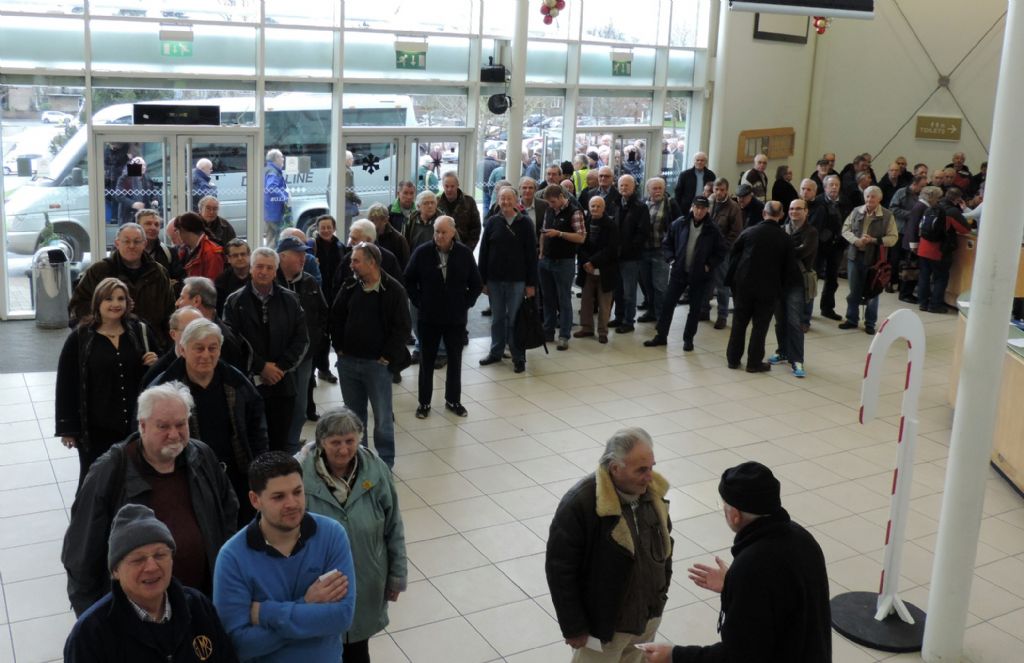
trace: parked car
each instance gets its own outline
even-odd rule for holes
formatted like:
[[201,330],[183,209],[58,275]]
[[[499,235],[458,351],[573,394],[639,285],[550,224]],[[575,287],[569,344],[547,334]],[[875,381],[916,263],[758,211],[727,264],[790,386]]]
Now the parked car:
[[61,111],[47,110],[42,113],[41,120],[44,124],[68,124],[72,122],[73,118],[70,114]]

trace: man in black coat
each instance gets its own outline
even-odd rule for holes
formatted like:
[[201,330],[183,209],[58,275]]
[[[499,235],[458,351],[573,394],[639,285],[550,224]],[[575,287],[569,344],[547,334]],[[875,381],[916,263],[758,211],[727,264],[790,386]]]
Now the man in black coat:
[[467,416],[466,408],[461,404],[461,353],[467,338],[467,310],[473,307],[482,290],[481,278],[471,250],[464,244],[454,239],[457,233],[453,218],[441,215],[434,222],[434,241],[420,245],[413,253],[404,274],[409,299],[419,312],[418,321],[421,344],[419,379],[419,406],[416,412],[417,418],[426,418],[429,414],[433,383],[434,364],[441,340],[445,343],[449,357],[445,385],[445,407],[459,417]]
[[694,155],[694,166],[681,172],[676,182],[674,193],[675,200],[681,210],[685,211],[691,208],[694,198],[703,194],[704,184],[715,181],[716,177],[715,173],[707,168],[708,158],[707,153],[699,152]]
[[735,305],[734,321],[727,348],[727,360],[730,368],[739,368],[744,349],[747,327],[753,320],[753,326],[747,351],[747,371],[752,373],[770,371],[770,364],[763,362],[765,339],[778,298],[786,288],[802,279],[797,269],[792,242],[780,225],[783,215],[782,205],[777,201],[768,201],[765,206],[763,222],[744,231],[733,245],[726,282],[732,289]]
[[211,601],[197,590],[183,585],[172,576],[176,544],[171,532],[147,506],[127,504],[117,512],[111,528],[107,563],[112,576],[111,591],[84,613],[72,629],[64,647],[64,662],[69,663],[111,663],[180,662],[237,663],[238,658]]
[[727,525],[736,535],[731,551],[734,561],[729,567],[717,556],[715,566],[696,564],[688,570],[690,579],[699,587],[721,593],[720,642],[707,646],[643,645],[647,663],[681,663],[772,662],[829,663],[832,659],[829,590],[824,557],[821,548],[810,533],[792,520],[781,504],[779,483],[768,468],[758,462],[746,462],[724,471],[719,486]]
[[253,250],[251,257],[251,284],[230,294],[225,304],[224,320],[245,339],[251,350],[250,372],[264,402],[270,450],[286,450],[298,390],[307,388],[305,384],[297,384],[295,372],[309,351],[310,343],[305,321],[305,314],[297,295],[275,283],[280,260],[277,253],[269,247],[261,247]]
[[683,347],[684,351],[694,350],[693,340],[698,326],[701,305],[706,299],[706,292],[716,269],[726,256],[726,243],[716,223],[705,223],[708,217],[710,202],[703,195],[695,197],[689,215],[675,220],[662,242],[665,259],[672,264],[665,300],[657,324],[657,332],[654,338],[644,342],[644,346],[650,347],[667,345],[667,338],[674,315],[674,304],[688,287],[691,303],[684,328]]
[[630,175],[623,175],[618,180],[619,204],[615,216],[619,231],[620,251],[620,286],[616,292],[616,321],[610,324],[620,334],[633,332],[636,312],[636,296],[639,279],[641,259],[643,255],[645,244],[650,234],[650,211],[638,192],[635,179]]
[[411,362],[406,345],[411,329],[411,324],[407,294],[399,282],[381,269],[381,249],[372,243],[364,242],[353,247],[350,259],[354,277],[341,284],[330,312],[331,339],[338,356],[339,382],[345,404],[358,415],[364,424],[363,445],[367,444],[366,438],[368,427],[367,404],[372,408],[374,416],[374,446],[381,459],[391,468],[394,463],[395,448],[392,403],[392,371],[399,372]]

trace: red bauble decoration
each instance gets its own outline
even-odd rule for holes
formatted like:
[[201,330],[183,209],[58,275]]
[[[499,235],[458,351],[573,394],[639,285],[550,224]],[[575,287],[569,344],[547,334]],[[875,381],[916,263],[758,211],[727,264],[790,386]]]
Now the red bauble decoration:
[[[540,11],[545,17],[549,17],[550,9],[547,5],[541,5],[540,10]],[[551,22],[546,20],[545,23],[549,23]]]
[[[548,25],[552,24],[553,20],[553,17],[551,16],[546,12],[545,13],[544,11],[545,15],[543,20],[544,24]],[[546,5],[543,9],[547,9]]]
[[556,8],[560,10],[564,9],[566,4],[565,0],[557,0],[556,7]]

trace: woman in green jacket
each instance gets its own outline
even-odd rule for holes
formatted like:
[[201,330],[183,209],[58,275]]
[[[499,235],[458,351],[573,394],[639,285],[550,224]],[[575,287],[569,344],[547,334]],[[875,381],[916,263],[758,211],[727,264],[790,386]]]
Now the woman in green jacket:
[[316,427],[315,441],[308,444],[296,455],[302,466],[308,511],[335,519],[345,528],[351,545],[356,575],[356,607],[353,622],[343,639],[344,647],[343,658],[346,663],[369,662],[368,640],[388,625],[387,601],[397,601],[399,593],[406,589],[407,571],[404,529],[395,488],[389,468],[373,451],[360,445],[363,432],[362,422],[350,409],[342,407],[323,414]]

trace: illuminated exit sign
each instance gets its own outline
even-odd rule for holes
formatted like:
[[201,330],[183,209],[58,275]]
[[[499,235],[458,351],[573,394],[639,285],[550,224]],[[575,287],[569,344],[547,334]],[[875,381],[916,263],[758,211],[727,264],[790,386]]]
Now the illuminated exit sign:
[[192,57],[193,53],[193,43],[185,41],[161,41],[161,55],[165,57]]

